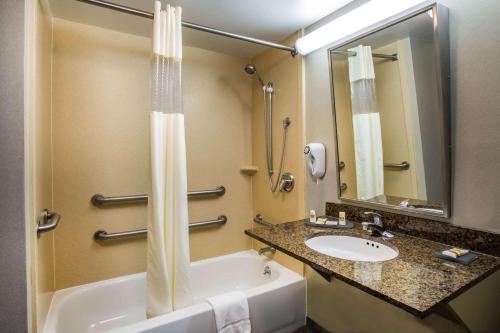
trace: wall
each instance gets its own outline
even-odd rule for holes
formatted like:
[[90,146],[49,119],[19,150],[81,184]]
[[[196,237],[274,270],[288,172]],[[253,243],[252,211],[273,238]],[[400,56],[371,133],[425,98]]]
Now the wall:
[[[450,302],[451,306],[443,305],[423,319],[417,317],[395,306],[337,279],[328,282],[311,268],[306,267],[306,276],[308,284],[308,316],[321,326],[333,332],[385,332],[389,333],[408,332],[497,332],[500,322],[494,311],[489,311],[487,304],[493,304],[494,295],[498,295],[500,273],[490,277],[473,289],[466,292]],[[483,301],[479,301],[477,295],[479,295]],[[468,324],[468,329],[464,324]]]
[[[28,39],[29,43],[29,65],[27,71],[29,85],[27,89],[27,110],[26,115],[28,146],[27,180],[28,184],[27,198],[29,203],[27,212],[30,230],[34,231],[40,212],[44,209],[52,210],[52,175],[51,86],[52,42],[52,20],[50,14],[39,0],[30,0],[27,4],[29,8],[31,25]],[[32,316],[37,319],[33,323],[33,331],[42,327],[45,319],[54,289],[55,272],[54,267],[54,232],[50,232],[39,235],[35,232],[30,232],[30,238],[31,258],[30,263]]]
[[[99,244],[93,240],[93,233],[100,228],[112,232],[144,228],[146,223],[146,205],[97,208],[90,204],[92,194],[119,195],[145,193],[149,189],[148,116],[150,101],[149,79],[150,75],[150,39],[56,19],[54,19],[53,102],[54,168],[54,208],[64,217],[55,235],[56,259],[56,289],[146,270],[146,241],[141,239]],[[242,69],[248,60],[184,46],[183,85],[188,171],[188,190],[203,189],[224,185],[227,191],[224,197],[204,200],[191,200],[189,204],[190,221],[212,219],[221,214],[227,214],[228,223],[220,228],[204,229],[190,233],[191,259],[196,260],[246,249],[251,246],[251,240],[242,232],[251,224],[251,179],[239,173],[239,167],[251,161],[251,80]]]
[[342,195],[349,198],[357,198],[356,164],[354,142],[354,132],[352,119],[350,86],[348,68],[348,62],[345,56],[341,55],[336,57],[335,61],[330,61],[332,72],[337,73],[333,78],[333,85],[335,89],[333,93],[335,97],[335,103],[337,112],[335,122],[345,124],[337,128],[339,165],[343,161],[345,166],[340,171],[340,182],[347,185],[346,189],[342,191]]
[[[439,1],[450,9],[450,28],[452,108],[452,185],[453,207],[450,222],[462,226],[500,232],[500,226],[496,219],[500,211],[495,202],[496,194],[500,184],[500,179],[495,176],[500,164],[500,149],[497,143],[497,133],[500,126],[500,117],[496,107],[500,102],[500,98],[495,89],[500,83],[500,77],[491,69],[496,67],[496,59],[494,55],[500,52],[499,40],[500,27],[494,23],[500,14],[500,3],[492,0],[477,3],[464,0],[457,1]],[[305,63],[306,99],[307,118],[306,123],[306,136],[308,141],[315,138],[328,142],[334,142],[334,137],[330,134],[333,130],[331,99],[329,91],[329,78],[326,47],[307,55]],[[337,186],[335,169],[331,169],[321,184],[317,186],[309,182],[305,185],[308,190],[307,197],[311,206],[320,205],[326,201],[337,202],[336,190]],[[333,150],[331,150],[329,162],[335,164]],[[491,53],[485,54],[480,50],[486,48],[491,49]],[[321,125],[322,131],[314,130]],[[352,4],[357,5],[363,2],[359,1]]]
[[[271,193],[269,187],[266,162],[264,114],[263,107],[263,94],[261,85],[256,78],[253,78],[252,139],[252,164],[258,167],[258,171],[252,178],[253,208],[254,214],[261,213],[267,222],[278,223],[305,218],[304,194],[305,168],[303,149],[305,144],[304,139],[303,103],[302,56],[291,57],[290,53],[274,49],[269,49],[252,59],[252,60],[264,82],[272,81],[274,86],[273,105],[273,145],[275,180],[278,172],[283,136],[282,120],[286,117],[290,117],[291,121],[287,136],[286,157],[284,163],[283,172],[291,172],[295,178],[295,186],[292,192],[281,192]],[[302,273],[302,264],[278,252],[276,260]],[[298,37],[297,33],[281,42],[285,45],[291,45]],[[241,67],[240,71],[244,73],[245,68]]]
[[11,332],[25,332],[28,328],[26,269],[27,255],[26,251],[25,200],[24,193],[25,189],[24,172],[25,155],[24,124],[24,84],[23,69],[25,52],[24,47],[25,19],[24,15],[25,5],[24,1],[8,0],[0,2],[0,66],[2,78],[0,86],[0,169],[0,198],[0,209],[2,213],[0,219],[0,252],[2,256],[2,263],[0,267],[0,324],[2,331]]
[[400,47],[402,41],[396,41],[376,49],[373,52],[387,54],[392,54],[396,53],[400,55],[398,61],[389,61],[385,59],[374,58],[375,67],[377,106],[380,113],[380,119],[382,131],[383,161],[387,163],[399,163],[403,161],[409,162],[411,167],[407,170],[396,170],[388,168],[384,168],[384,192],[386,195],[397,196],[403,198],[426,199],[418,197],[416,185],[417,181],[415,171],[416,167],[415,162],[415,158],[410,140],[411,130],[406,121],[410,112],[405,102],[405,98],[402,81],[403,74],[399,69],[406,67],[404,63],[409,62],[407,58],[401,56]]
[[[500,3],[492,0],[477,2],[462,0],[442,1],[450,10],[450,19],[452,111],[452,154],[453,176],[452,183],[453,203],[451,223],[463,226],[499,232],[500,228],[497,217],[500,213],[500,208],[496,203],[500,179],[496,176],[500,167],[500,147],[498,143],[498,131],[500,127],[500,115],[497,107],[500,103],[500,96],[496,90],[500,83],[500,77],[494,69],[498,67],[496,54],[500,54],[500,26],[496,23],[500,13]],[[306,100],[306,141],[319,140],[327,144],[329,166],[326,177],[317,185],[308,179],[306,186],[308,206],[324,210],[325,201],[338,202],[334,149],[335,142],[328,68],[327,47],[306,55],[305,64]],[[495,274],[472,289],[453,302],[454,307],[472,331],[492,331],[498,327],[494,314],[487,309],[496,309],[494,299],[483,297],[489,293],[495,294],[491,286],[498,285],[499,274]],[[356,1],[347,7],[307,30],[309,30],[358,6],[365,1]],[[323,309],[334,305],[310,298],[309,309],[320,305]],[[477,303],[486,310],[473,320],[467,311],[478,307]],[[329,288],[323,288],[321,293],[328,294]],[[363,298],[360,302],[369,302]],[[357,292],[352,288],[352,293]]]

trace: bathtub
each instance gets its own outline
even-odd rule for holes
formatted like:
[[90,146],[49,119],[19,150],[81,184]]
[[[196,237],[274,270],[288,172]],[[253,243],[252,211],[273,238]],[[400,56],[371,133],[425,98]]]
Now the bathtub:
[[[292,332],[305,325],[306,311],[306,288],[304,279],[298,274],[263,256],[259,256],[255,251],[249,250],[192,263],[193,279],[193,289],[196,301],[194,305],[151,319],[146,319],[145,308],[146,273],[139,273],[56,291],[52,300],[43,333],[120,332],[154,332],[193,333],[216,332],[214,316],[210,306],[204,301],[209,297],[240,289],[246,294],[249,303],[252,331],[257,333],[272,332]],[[271,268],[271,275],[263,275],[265,265]]]

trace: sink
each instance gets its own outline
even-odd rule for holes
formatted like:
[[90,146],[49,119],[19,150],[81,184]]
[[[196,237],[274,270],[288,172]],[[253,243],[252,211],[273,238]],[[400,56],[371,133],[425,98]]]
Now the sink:
[[326,235],[311,238],[305,241],[305,244],[310,248],[325,255],[342,259],[357,261],[378,262],[392,259],[398,256],[398,251],[390,247],[380,243],[358,237],[344,236]]

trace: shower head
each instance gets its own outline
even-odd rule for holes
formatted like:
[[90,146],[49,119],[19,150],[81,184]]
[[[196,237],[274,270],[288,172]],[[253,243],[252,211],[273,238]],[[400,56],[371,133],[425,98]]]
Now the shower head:
[[257,72],[255,66],[251,64],[246,64],[245,66],[245,70],[247,74],[252,75],[256,73]]
[[254,75],[254,73],[257,77],[262,86],[264,87],[265,85],[264,81],[263,81],[257,71],[256,67],[252,64],[247,64],[244,69],[246,73],[250,75]]

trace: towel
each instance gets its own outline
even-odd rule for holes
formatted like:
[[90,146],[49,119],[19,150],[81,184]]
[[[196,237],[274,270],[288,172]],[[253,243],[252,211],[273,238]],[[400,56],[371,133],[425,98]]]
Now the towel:
[[437,251],[435,254],[438,258],[454,262],[457,262],[464,265],[468,265],[470,264],[477,259],[478,259],[478,256],[472,252],[468,252],[468,253],[459,257],[455,258],[448,256],[442,253],[442,251]]
[[210,298],[206,301],[212,306],[214,312],[217,330],[218,333],[251,333],[251,326],[249,312],[249,308],[246,296],[242,291],[235,291]]

